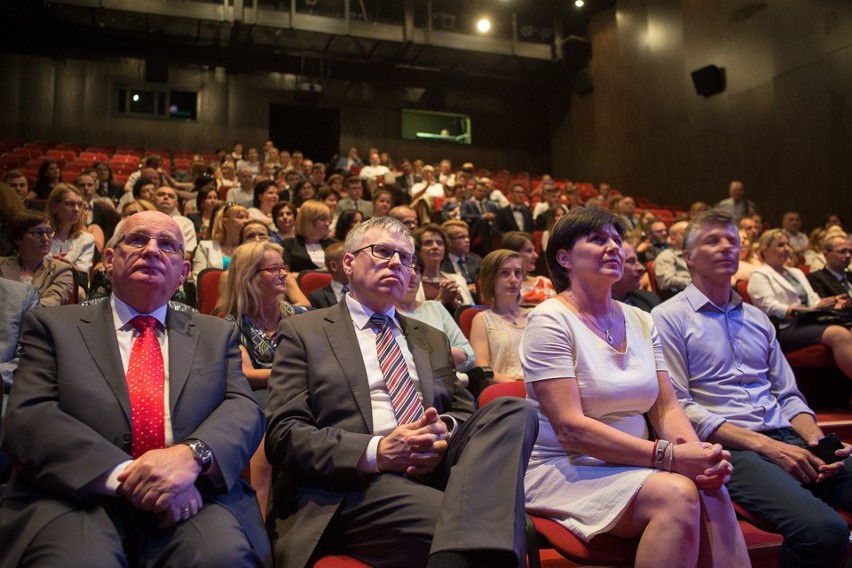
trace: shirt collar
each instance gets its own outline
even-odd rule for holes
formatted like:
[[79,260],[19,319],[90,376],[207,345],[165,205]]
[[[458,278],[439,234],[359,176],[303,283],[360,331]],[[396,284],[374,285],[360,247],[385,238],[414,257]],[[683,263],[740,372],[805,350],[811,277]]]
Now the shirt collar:
[[825,269],[837,279],[840,281],[844,281],[846,280],[846,276],[845,272],[843,272],[839,273],[834,271],[827,266],[826,265]]
[[691,282],[684,291],[685,297],[694,311],[698,312],[706,308],[725,312],[736,309],[741,309],[743,302],[742,297],[731,287],[729,299],[725,306],[717,306]]
[[465,257],[463,256],[457,256],[451,253],[448,253],[449,258],[451,261],[453,265],[457,265],[460,260],[465,262]]
[[116,330],[122,329],[126,329],[132,319],[138,315],[149,315],[155,318],[163,329],[164,328],[168,305],[166,303],[148,314],[142,314],[121,300],[113,293],[110,298],[114,321]]
[[[347,293],[344,298],[355,326],[359,329],[365,329],[370,327],[369,322],[370,317],[376,312],[360,303]],[[389,310],[383,313],[389,318],[389,321],[392,326],[399,327],[395,320],[396,311],[393,305]]]

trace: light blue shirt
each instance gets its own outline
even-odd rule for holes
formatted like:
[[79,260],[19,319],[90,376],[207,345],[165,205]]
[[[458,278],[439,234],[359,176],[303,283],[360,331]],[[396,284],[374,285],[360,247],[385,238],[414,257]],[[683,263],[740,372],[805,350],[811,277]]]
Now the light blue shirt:
[[732,291],[729,302],[723,307],[716,306],[691,283],[684,291],[653,309],[652,313],[678,399],[692,422],[700,439],[706,440],[726,421],[735,426],[758,432],[787,427],[795,416],[802,413],[813,414],[797,387],[793,373],[777,342],[775,329],[765,314]]

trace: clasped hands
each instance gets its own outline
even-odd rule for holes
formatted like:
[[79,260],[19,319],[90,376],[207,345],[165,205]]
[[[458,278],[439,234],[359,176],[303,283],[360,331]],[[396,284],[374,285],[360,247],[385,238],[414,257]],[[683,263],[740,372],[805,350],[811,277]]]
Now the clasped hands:
[[200,472],[200,467],[193,457],[191,449],[182,443],[164,449],[150,450],[130,463],[118,477],[119,485],[118,493],[138,508],[158,514],[161,528],[172,526],[178,522],[187,520],[197,514],[203,504],[203,499],[194,484]]
[[733,468],[730,462],[730,452],[726,450],[719,444],[714,444],[707,442],[689,442],[681,436],[677,436],[674,447],[676,449],[675,453],[673,470],[693,480],[697,488],[706,491],[713,491],[717,490],[729,481]]
[[379,472],[397,472],[413,477],[431,473],[441,461],[448,446],[448,430],[435,408],[431,407],[426,409],[422,418],[415,422],[399,426],[379,441],[376,458]]

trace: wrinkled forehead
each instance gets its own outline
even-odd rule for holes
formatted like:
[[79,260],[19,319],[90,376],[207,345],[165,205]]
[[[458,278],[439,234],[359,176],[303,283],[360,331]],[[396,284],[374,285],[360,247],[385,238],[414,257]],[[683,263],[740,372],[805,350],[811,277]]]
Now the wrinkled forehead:
[[135,214],[125,219],[122,225],[122,232],[126,234],[132,232],[141,232],[153,237],[168,236],[182,243],[184,242],[183,235],[175,221],[168,216],[150,211],[144,211]]

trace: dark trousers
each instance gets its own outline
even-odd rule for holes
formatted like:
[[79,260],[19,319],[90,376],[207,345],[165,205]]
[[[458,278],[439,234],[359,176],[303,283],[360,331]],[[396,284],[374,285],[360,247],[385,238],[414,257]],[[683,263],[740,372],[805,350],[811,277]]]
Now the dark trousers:
[[[840,567],[848,555],[849,527],[831,507],[852,510],[852,465],[848,458],[842,472],[824,482],[805,485],[768,459],[752,451],[730,449],[734,471],[727,487],[732,499],[785,537],[779,557],[779,567]],[[801,447],[806,447],[805,443],[794,431],[785,428],[765,433],[774,439]]]
[[537,436],[538,424],[535,412],[525,400],[502,397],[479,410],[453,433],[443,463],[430,476],[417,480],[393,474],[377,474],[365,491],[349,492],[325,532],[318,552],[341,551],[375,567],[411,567],[424,566],[430,554],[443,551],[460,551],[493,550],[515,552],[519,565],[523,563],[526,547],[524,534],[525,520],[523,480],[530,453]]

